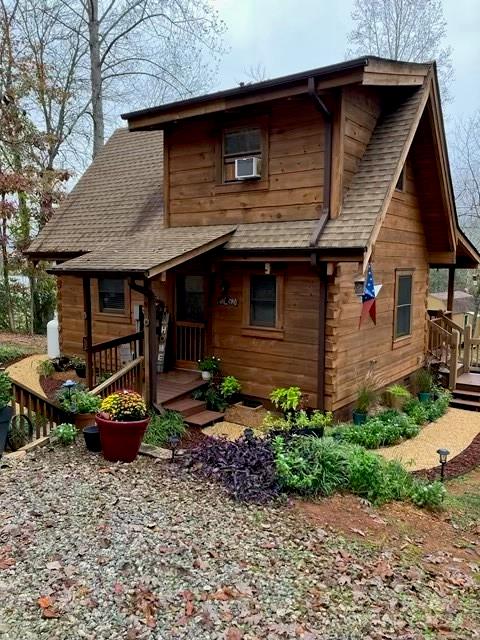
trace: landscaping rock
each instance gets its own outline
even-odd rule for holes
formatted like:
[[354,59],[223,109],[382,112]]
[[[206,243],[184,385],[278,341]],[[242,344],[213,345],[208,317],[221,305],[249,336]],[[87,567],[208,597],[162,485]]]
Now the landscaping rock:
[[[142,456],[130,464],[110,464],[99,456],[91,455],[79,444],[69,447],[42,448],[0,470],[0,631],[2,639],[67,640],[81,638],[92,640],[184,640],[324,639],[419,640],[439,633],[448,626],[452,637],[467,639],[478,637],[478,587],[469,576],[456,569],[437,575],[415,563],[413,556],[403,559],[400,551],[348,541],[313,525],[286,504],[260,507],[232,502],[217,486],[197,479],[180,466]],[[440,568],[451,560],[443,559]]]

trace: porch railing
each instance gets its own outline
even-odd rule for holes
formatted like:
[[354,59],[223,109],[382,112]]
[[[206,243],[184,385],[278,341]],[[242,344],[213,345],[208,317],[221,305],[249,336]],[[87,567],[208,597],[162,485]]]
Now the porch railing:
[[37,439],[41,437],[48,436],[52,428],[62,423],[70,421],[70,416],[59,407],[27,386],[16,381],[12,381],[12,407],[14,415],[26,415],[30,420],[34,428],[34,437]]
[[460,355],[460,333],[457,329],[450,326],[446,327],[444,323],[439,323],[437,319],[428,321],[428,351],[437,361],[445,366],[448,371],[449,381],[449,387],[453,389],[456,385]]
[[454,331],[458,332],[459,336],[459,357],[463,359],[463,350],[465,339],[465,329],[460,325],[454,322],[449,316],[443,313],[433,320],[431,321],[433,322],[450,333],[450,334]]
[[97,387],[101,383],[121,370],[127,364],[134,361],[138,358],[143,355],[143,332],[138,332],[132,334],[93,345],[89,348],[85,349],[87,356],[87,382],[90,389]]
[[116,391],[123,389],[128,389],[136,391],[143,396],[144,368],[144,357],[140,356],[131,362],[127,364],[113,375],[90,391],[91,394],[99,396],[103,398]]
[[176,321],[176,361],[197,362],[203,358],[205,351],[205,323],[183,321]]

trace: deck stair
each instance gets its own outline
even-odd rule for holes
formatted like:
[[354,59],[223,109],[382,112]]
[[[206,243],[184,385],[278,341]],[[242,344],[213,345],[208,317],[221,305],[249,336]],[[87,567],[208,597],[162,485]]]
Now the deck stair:
[[476,411],[480,411],[480,373],[469,373],[460,375],[458,378],[457,383],[452,393],[452,397],[451,406],[468,410]]
[[201,378],[199,373],[195,371],[188,371],[176,370],[165,374],[160,374],[157,389],[157,402],[161,404],[164,409],[172,410],[180,412],[188,425],[194,427],[205,427],[224,419],[224,413],[207,410],[205,402],[192,398],[192,393],[206,384]]

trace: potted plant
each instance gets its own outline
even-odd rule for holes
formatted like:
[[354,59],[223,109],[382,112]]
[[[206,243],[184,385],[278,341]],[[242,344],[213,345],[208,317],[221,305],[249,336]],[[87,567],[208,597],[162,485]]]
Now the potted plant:
[[198,367],[201,372],[203,380],[208,381],[220,371],[220,359],[213,355],[204,358],[198,362]]
[[238,379],[231,375],[229,375],[224,377],[220,385],[220,392],[223,397],[231,404],[238,400],[238,396],[241,390],[241,385]]
[[96,417],[96,422],[99,427],[101,443],[104,457],[110,461],[132,462],[137,456],[142,440],[150,420],[144,400],[138,393],[130,390],[122,390],[109,395],[102,401],[99,412]]
[[373,375],[367,374],[362,384],[360,384],[357,390],[357,397],[354,410],[352,415],[354,424],[358,426],[365,424],[370,409],[375,403],[377,399],[376,381]]
[[1,371],[0,374],[0,458],[3,453],[7,439],[10,421],[13,413],[12,407],[10,406],[12,390],[11,382],[8,373]]
[[76,375],[80,378],[86,378],[86,363],[84,359],[78,356],[75,356],[70,359],[70,365],[74,368]]
[[427,402],[431,400],[432,396],[433,381],[433,377],[430,371],[424,368],[418,370],[415,374],[414,378],[414,382],[418,397],[421,402]]
[[102,450],[100,436],[100,431],[98,425],[93,425],[91,426],[86,426],[83,430],[83,434],[87,450],[94,452],[99,452]]
[[76,386],[66,385],[59,393],[57,397],[60,405],[64,410],[74,416],[74,421],[75,425],[78,429],[82,429],[88,426],[94,425],[95,421],[95,413],[99,410],[101,402],[101,398],[90,393],[80,386]]

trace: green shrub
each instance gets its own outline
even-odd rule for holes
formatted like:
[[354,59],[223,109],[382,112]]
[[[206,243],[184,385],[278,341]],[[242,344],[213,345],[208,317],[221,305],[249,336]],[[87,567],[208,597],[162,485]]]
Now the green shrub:
[[231,375],[224,377],[220,385],[220,392],[223,397],[227,399],[237,393],[240,393],[241,389],[241,385],[237,378]]
[[330,495],[336,491],[347,488],[349,474],[347,457],[345,453],[345,448],[337,444],[332,438],[317,438],[313,436],[300,436],[293,438],[287,442],[281,437],[274,438],[273,445],[279,482],[283,488],[304,495]]
[[175,437],[182,438],[186,432],[186,426],[182,415],[178,412],[166,409],[165,413],[160,415],[155,413],[151,414],[151,419],[143,440],[147,444],[158,446],[168,446],[171,437]]
[[29,351],[17,345],[2,344],[4,345],[0,345],[0,366],[7,366],[16,360],[21,358],[29,353]]
[[436,391],[438,396],[435,400],[431,400],[427,402],[421,402],[417,399],[413,398],[406,402],[403,409],[404,411],[416,424],[421,425],[437,420],[446,413],[451,399],[451,395],[449,391],[441,389]]
[[272,391],[269,398],[276,408],[284,412],[284,414],[297,411],[301,407],[302,393],[299,387],[293,387],[286,388],[277,388]]
[[82,387],[76,387],[71,390],[66,389],[62,389],[57,393],[57,398],[61,407],[69,413],[76,414],[94,413],[98,411],[102,400],[99,396],[92,395]]
[[55,369],[53,363],[48,359],[47,359],[40,362],[37,367],[37,373],[41,376],[45,377],[49,377],[53,375],[55,373]]
[[54,440],[65,446],[69,445],[75,442],[78,432],[77,428],[73,425],[68,423],[62,423],[52,430],[52,435]]
[[427,423],[429,420],[427,408],[426,403],[421,403],[417,398],[412,398],[405,403],[403,410],[416,424],[420,426]]
[[415,481],[413,484],[410,494],[410,499],[416,506],[431,509],[436,509],[440,508],[446,496],[446,490],[444,486],[439,480],[431,483],[425,483],[421,481]]
[[316,428],[314,429],[329,428],[333,422],[333,414],[330,412],[323,413],[319,410],[315,410],[309,415],[306,411],[302,410],[294,416],[295,427],[300,428]]
[[8,373],[2,371],[0,374],[0,409],[2,409],[7,406],[8,406],[11,400],[12,390],[12,384]]
[[384,446],[389,446],[418,435],[419,431],[419,426],[407,415],[401,414],[394,410],[388,410],[368,419],[364,425],[358,426],[349,425],[338,432],[338,438],[344,441],[362,446],[368,449],[375,449]]

